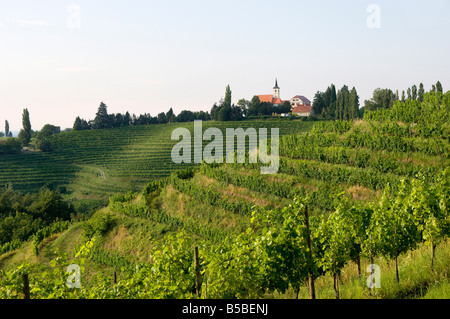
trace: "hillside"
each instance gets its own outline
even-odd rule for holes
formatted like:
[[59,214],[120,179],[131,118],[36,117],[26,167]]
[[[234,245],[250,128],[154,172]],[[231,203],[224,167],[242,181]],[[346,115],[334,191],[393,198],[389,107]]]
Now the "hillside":
[[[193,132],[193,122],[189,123],[175,123],[135,126],[101,130],[78,131],[67,133],[61,133],[54,136],[52,140],[55,146],[55,151],[47,153],[30,151],[17,155],[0,156],[0,188],[10,185],[15,189],[28,192],[37,192],[44,184],[54,189],[63,189],[63,194],[65,198],[77,201],[79,208],[87,210],[91,207],[96,207],[107,204],[109,196],[117,193],[131,191],[138,191],[151,180],[168,176],[173,171],[182,167],[191,166],[174,164],[171,159],[171,149],[179,141],[171,141],[172,130],[182,126]],[[216,127],[224,131],[227,128],[279,128],[282,135],[308,131],[312,126],[313,122],[283,119],[267,119],[232,122],[216,122],[210,121],[202,123],[205,130],[210,127]]]
[[[98,211],[90,219],[75,221],[69,226],[50,235],[37,244],[38,256],[33,252],[33,240],[0,256],[0,267],[7,271],[3,276],[11,278],[27,256],[31,264],[27,266],[32,287],[38,287],[42,270],[66,266],[70,262],[83,263],[83,289],[73,292],[64,291],[55,286],[47,286],[45,291],[35,290],[36,297],[57,296],[93,298],[192,298],[195,294],[193,246],[200,247],[200,265],[207,289],[207,298],[308,298],[304,256],[292,253],[307,251],[302,243],[304,225],[300,213],[309,212],[314,259],[317,298],[448,298],[449,285],[448,206],[450,148],[445,119],[430,130],[426,118],[413,125],[393,119],[380,120],[381,112],[361,121],[316,122],[314,127],[295,134],[285,134],[280,141],[280,169],[276,175],[260,175],[260,164],[208,164],[176,170],[174,165],[157,179],[157,164],[141,169],[138,163],[164,158],[163,152],[134,158],[132,149],[143,151],[152,136],[141,137],[149,128],[131,128],[134,134],[121,144],[117,143],[117,152],[102,155],[101,147],[90,151],[84,143],[90,132],[78,132],[64,142],[64,135],[58,136],[65,147],[48,156],[60,156],[59,162],[72,158],[73,165],[100,166],[107,178],[117,182],[128,172],[140,172],[148,178],[143,188],[129,192],[129,188],[109,198],[109,206]],[[371,259],[382,268],[382,286],[373,293],[366,288],[366,268]],[[101,131],[103,140],[113,142],[124,130]],[[76,157],[77,150],[83,155],[83,165]],[[80,246],[85,253],[75,257]],[[59,257],[63,253],[69,254],[67,259]],[[301,273],[293,273],[291,269],[300,269]],[[105,135],[117,136],[108,140]]]

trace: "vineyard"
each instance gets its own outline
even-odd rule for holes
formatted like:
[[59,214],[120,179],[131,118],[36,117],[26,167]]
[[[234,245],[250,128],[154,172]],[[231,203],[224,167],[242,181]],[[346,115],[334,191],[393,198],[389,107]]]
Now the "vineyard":
[[[43,186],[47,186],[56,189],[63,189],[66,197],[80,201],[107,204],[109,196],[120,192],[139,191],[151,180],[169,176],[172,171],[179,169],[180,165],[174,164],[171,159],[171,150],[178,141],[171,140],[172,131],[178,127],[185,127],[193,132],[193,123],[170,123],[166,124],[145,125],[104,130],[78,131],[53,135],[52,140],[55,146],[55,151],[47,153],[30,151],[16,155],[0,156],[0,187],[10,186],[17,190],[35,192]],[[308,131],[312,126],[312,122],[282,120],[278,119],[259,120],[232,122],[204,122],[204,128],[216,127],[224,131],[226,127],[259,128],[280,128],[281,135]],[[194,165],[182,164],[187,167]]]
[[[261,175],[261,163],[228,164],[174,165],[170,158],[172,123],[155,128],[141,127],[60,134],[54,137],[55,153],[21,155],[18,165],[2,169],[1,184],[11,180],[14,187],[39,187],[39,179],[67,186],[67,191],[82,197],[96,199],[108,198],[108,206],[96,212],[91,218],[68,222],[55,222],[24,243],[9,242],[0,250],[0,298],[23,298],[24,274],[28,275],[30,298],[343,298],[449,298],[450,168],[450,91],[445,95],[426,93],[423,101],[395,102],[393,108],[365,113],[364,120],[310,122],[282,121],[244,121],[233,125],[237,127],[280,127],[280,168],[277,174]],[[67,288],[67,268],[71,263],[81,266],[81,288]],[[369,288],[367,266],[376,264],[381,273],[381,282]],[[225,123],[211,122],[203,126],[225,128]],[[1,161],[13,163],[13,157]],[[29,170],[29,179],[22,177]],[[105,180],[97,169],[104,171]],[[194,129],[192,123],[185,126]]]

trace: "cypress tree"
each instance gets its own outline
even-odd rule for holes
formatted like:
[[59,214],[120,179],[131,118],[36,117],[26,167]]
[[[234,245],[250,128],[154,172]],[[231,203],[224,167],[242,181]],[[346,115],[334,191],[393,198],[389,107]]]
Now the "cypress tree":
[[330,93],[329,112],[332,118],[336,118],[336,106],[337,100],[336,89],[334,85],[335,84],[331,84]]
[[28,109],[24,109],[23,111],[22,118],[22,123],[23,127],[19,134],[19,137],[22,142],[23,145],[25,146],[29,144],[32,136],[30,118]]
[[413,101],[417,100],[417,87],[418,86],[414,85],[412,87],[412,100],[415,100]]
[[337,97],[337,107],[336,118],[342,120],[346,120],[350,119],[349,102],[349,93],[348,86],[344,85],[339,91]]
[[10,133],[9,128],[9,124],[8,120],[5,120],[5,136],[8,137],[9,137],[10,134],[8,133]]
[[354,119],[359,118],[359,97],[358,95],[355,87],[353,87],[350,93],[349,98],[349,119]]
[[229,85],[228,84],[226,88],[225,97],[223,102],[223,106],[226,107],[231,107],[232,95],[231,90]]
[[418,96],[418,100],[421,102],[423,102],[424,94],[424,88],[423,83],[420,83],[419,85]]
[[435,94],[436,92],[436,87],[433,83],[432,87],[431,92]]
[[78,116],[75,120],[73,127],[73,131],[82,130],[82,125],[81,118]]
[[436,91],[442,93],[443,93],[443,90],[442,85],[440,81],[437,81],[436,86]]
[[124,120],[124,125],[127,126],[131,125],[131,117],[129,112],[128,111],[125,113]]

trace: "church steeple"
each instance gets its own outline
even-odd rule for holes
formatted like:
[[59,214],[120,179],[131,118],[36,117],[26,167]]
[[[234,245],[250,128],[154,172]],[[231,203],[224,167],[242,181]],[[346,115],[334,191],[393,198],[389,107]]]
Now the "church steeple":
[[274,89],[279,89],[277,81],[277,78],[276,80]]
[[273,98],[280,98],[280,88],[278,86],[277,79],[276,79],[274,90]]

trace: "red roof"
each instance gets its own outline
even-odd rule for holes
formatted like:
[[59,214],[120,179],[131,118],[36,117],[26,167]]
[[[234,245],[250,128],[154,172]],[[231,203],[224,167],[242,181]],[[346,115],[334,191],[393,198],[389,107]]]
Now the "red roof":
[[273,95],[260,95],[258,96],[261,103],[265,102],[270,103],[272,103],[273,99]]
[[311,112],[312,108],[312,106],[310,105],[298,105],[292,109],[292,113],[307,113]]
[[275,104],[282,104],[286,101],[284,101],[279,98],[274,98],[273,95],[258,95],[258,97],[261,103],[265,102]]

